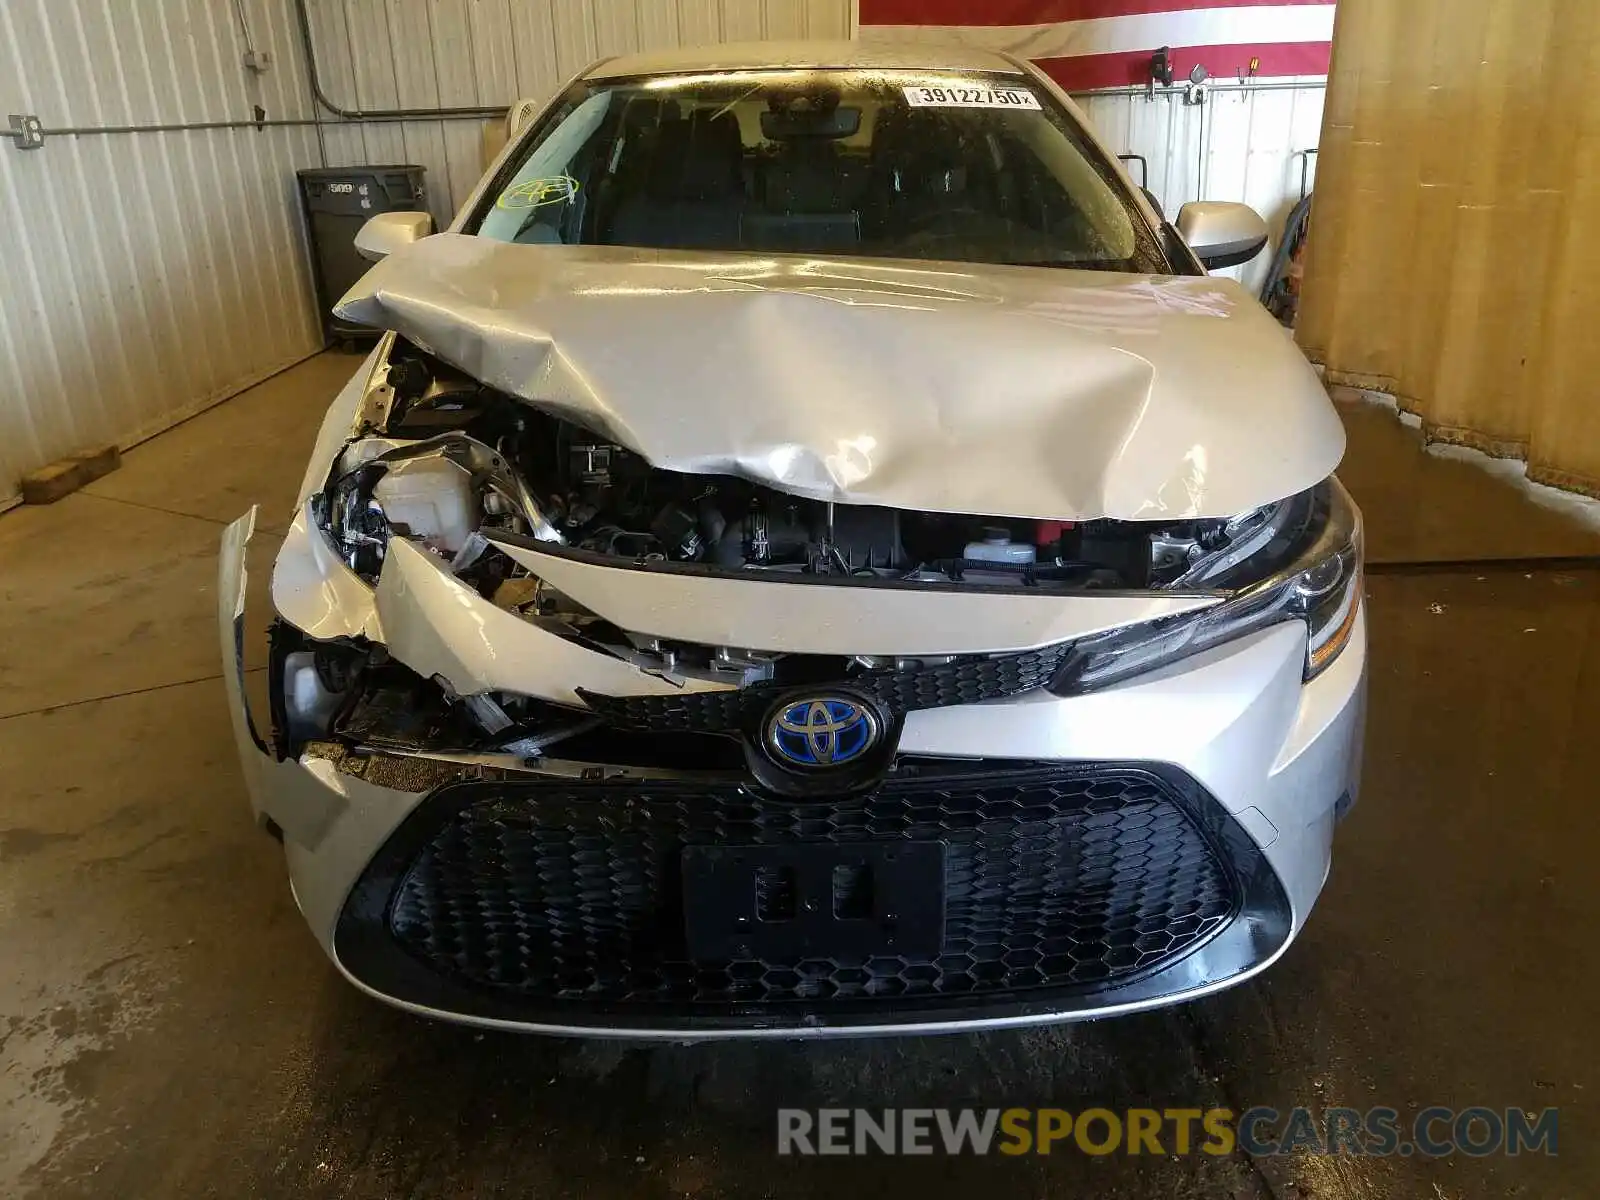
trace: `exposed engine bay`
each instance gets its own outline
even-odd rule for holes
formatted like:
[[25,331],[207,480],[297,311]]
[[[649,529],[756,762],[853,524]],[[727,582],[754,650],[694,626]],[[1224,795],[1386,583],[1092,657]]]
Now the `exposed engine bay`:
[[1073,591],[1087,589],[1215,588],[1227,585],[1230,568],[1285,535],[1287,500],[1235,518],[1165,522],[1050,521],[848,505],[800,498],[733,476],[691,475],[656,469],[638,455],[575,424],[479,384],[416,349],[399,343],[358,436],[338,460],[323,496],[322,522],[352,569],[371,582],[379,573],[388,536],[408,536],[449,559],[457,575],[497,602],[516,601],[513,565],[482,536],[506,533],[636,563],[671,562],[726,572],[760,571],[908,583],[967,584]]
[[[369,385],[352,434],[310,509],[346,565],[369,584],[377,584],[395,537],[427,550],[449,574],[495,606],[559,638],[627,664],[674,692],[721,688],[728,720],[775,689],[833,681],[864,691],[907,688],[919,705],[973,702],[1042,686],[1077,686],[1088,657],[1066,645],[1012,655],[817,655],[674,641],[618,627],[537,577],[502,547],[532,546],[626,565],[870,587],[1005,590],[1038,594],[1179,592],[1216,595],[1247,590],[1298,551],[1326,513],[1313,490],[1233,518],[1159,522],[1039,520],[839,504],[797,497],[739,477],[661,471],[635,452],[560,417],[483,385],[399,340]],[[562,757],[677,761],[739,765],[737,742],[714,736],[660,738],[638,725],[626,740],[628,701],[578,692],[587,708],[505,691],[458,694],[443,677],[418,674],[380,643],[317,642],[280,623],[275,649],[284,707],[276,715],[285,753],[308,740],[331,737],[354,749],[433,745],[527,759],[561,743]]]

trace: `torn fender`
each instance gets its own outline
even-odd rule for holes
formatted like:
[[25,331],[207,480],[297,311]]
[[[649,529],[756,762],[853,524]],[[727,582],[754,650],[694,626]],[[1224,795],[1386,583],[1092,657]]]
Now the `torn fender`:
[[280,761],[268,746],[252,716],[244,684],[244,616],[247,579],[246,552],[255,527],[258,508],[254,507],[224,530],[219,557],[219,633],[224,685],[241,769],[250,801],[258,822],[270,819],[282,830],[285,839],[315,849],[346,805],[344,793],[327,764],[318,764],[325,785],[319,789],[298,786],[306,770],[297,761]]
[[297,512],[282,544],[271,580],[272,600],[280,616],[310,636],[320,639],[363,637],[381,643],[383,634],[371,586],[346,565],[314,522],[307,502]]
[[739,476],[797,496],[847,503],[1057,520],[1229,517],[1306,489],[1331,474],[1344,453],[1343,428],[1310,365],[1282,328],[1232,280],[931,262],[507,244],[457,233],[426,238],[376,265],[336,308],[347,319],[398,332],[486,384],[590,428],[668,471]]
[[[442,562],[403,538],[393,538],[376,589],[359,578],[338,556],[302,506],[282,544],[272,578],[272,600],[280,618],[316,639],[358,638],[385,645],[394,658],[425,677],[441,677],[459,696],[497,689],[583,708],[575,684],[616,696],[676,694],[686,691],[720,690],[730,685],[704,680],[668,680],[646,672],[628,662],[543,629],[485,599],[451,575]],[[224,538],[224,570],[229,569],[229,542]]]
[[425,677],[441,677],[461,696],[487,691],[507,691],[583,708],[576,686],[611,696],[666,695],[726,689],[731,685],[699,679],[669,681],[619,659],[543,629],[491,603],[452,576],[434,556],[401,538],[391,539],[374,598],[390,654]]

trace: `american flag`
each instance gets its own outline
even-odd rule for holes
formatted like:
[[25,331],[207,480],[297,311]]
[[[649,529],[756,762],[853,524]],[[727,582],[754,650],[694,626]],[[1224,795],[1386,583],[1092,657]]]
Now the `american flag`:
[[860,27],[876,34],[951,37],[1033,59],[1067,89],[1078,90],[1146,83],[1153,52],[1167,45],[1177,80],[1184,80],[1195,65],[1204,65],[1212,77],[1327,75],[1333,35],[1335,0],[858,0]]

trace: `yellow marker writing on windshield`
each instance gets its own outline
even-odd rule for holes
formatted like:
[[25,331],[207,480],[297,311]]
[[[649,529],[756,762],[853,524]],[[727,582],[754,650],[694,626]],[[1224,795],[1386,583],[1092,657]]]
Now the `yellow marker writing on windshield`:
[[528,180],[514,185],[501,194],[496,207],[507,210],[526,210],[564,202],[573,198],[580,187],[578,181],[567,175]]

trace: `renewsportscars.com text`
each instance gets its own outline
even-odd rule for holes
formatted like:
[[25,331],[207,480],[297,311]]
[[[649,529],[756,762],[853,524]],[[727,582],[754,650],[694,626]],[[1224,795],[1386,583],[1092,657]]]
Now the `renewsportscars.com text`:
[[1406,1118],[1394,1108],[1251,1109],[1085,1109],[1075,1112],[1060,1108],[954,1109],[778,1109],[777,1148],[779,1155],[1016,1155],[1062,1153],[1226,1156],[1240,1150],[1253,1156],[1305,1153],[1371,1156],[1557,1154],[1559,1110],[1476,1107],[1454,1109],[1435,1105]]

